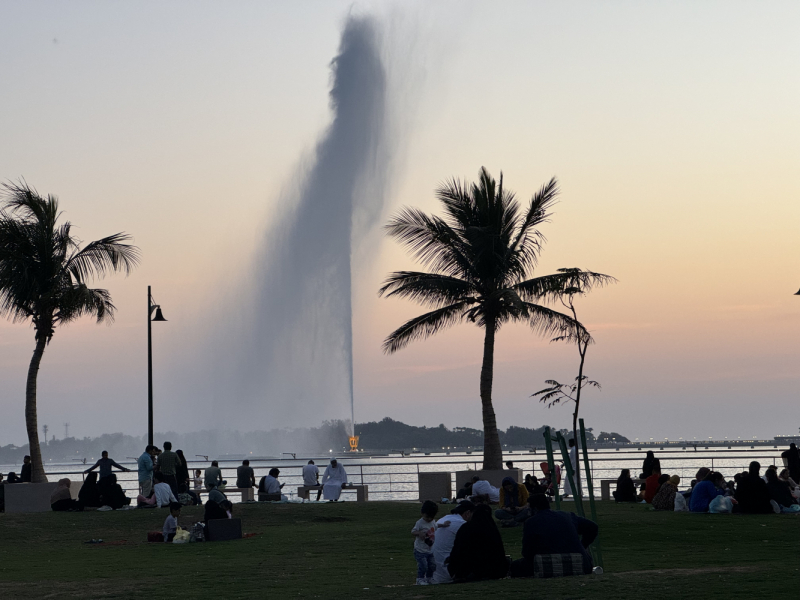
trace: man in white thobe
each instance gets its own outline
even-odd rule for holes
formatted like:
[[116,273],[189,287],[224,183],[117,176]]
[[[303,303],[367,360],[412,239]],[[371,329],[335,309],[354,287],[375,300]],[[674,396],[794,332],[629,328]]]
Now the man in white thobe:
[[339,499],[342,487],[347,483],[347,475],[342,465],[333,457],[330,464],[326,469],[323,475],[322,482],[324,499],[330,501],[335,501]]

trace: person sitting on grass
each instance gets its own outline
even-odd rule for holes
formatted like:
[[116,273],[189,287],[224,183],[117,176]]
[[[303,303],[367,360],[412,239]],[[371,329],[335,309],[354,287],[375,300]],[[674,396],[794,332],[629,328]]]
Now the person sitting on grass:
[[431,583],[435,584],[452,583],[453,580],[448,571],[446,564],[450,556],[458,529],[471,519],[475,506],[471,501],[463,500],[450,513],[437,522],[437,528],[436,537],[432,548],[434,560],[436,566]]
[[162,532],[163,534],[164,542],[172,542],[177,532],[178,526],[178,519],[180,515],[182,507],[181,503],[170,503],[169,507],[170,513],[167,517],[164,523]]
[[620,475],[617,480],[617,487],[613,494],[614,499],[617,503],[626,502],[637,502],[635,486],[630,475],[630,469],[622,469]]
[[539,555],[566,554],[580,554],[583,558],[582,570],[585,575],[592,572],[593,565],[591,557],[587,550],[598,534],[598,526],[593,521],[580,517],[573,512],[553,511],[546,496],[542,494],[537,494],[530,497],[531,516],[523,526],[522,541],[522,558],[511,563],[511,577],[530,577],[534,575],[534,556]]
[[645,479],[645,487],[644,500],[649,504],[651,503],[657,492],[660,485],[659,480],[662,474],[659,466],[654,466],[651,474]]
[[72,499],[70,490],[71,480],[67,478],[59,480],[56,488],[53,492],[50,499],[51,507],[52,511],[82,511],[83,507],[80,502]]
[[796,512],[800,511],[800,507],[797,500],[792,495],[789,487],[789,483],[780,479],[774,470],[768,469],[766,473],[767,479],[767,487],[770,495],[770,499],[777,503],[781,512]]
[[412,529],[411,534],[414,538],[413,552],[417,565],[416,585],[427,585],[431,582],[436,566],[432,549],[435,539],[435,532],[437,528],[435,517],[439,509],[435,502],[428,500],[421,505],[421,518],[417,521]]
[[530,513],[528,505],[528,493],[527,489],[524,485],[520,486],[512,477],[505,477],[502,481],[501,487],[499,493],[499,502],[500,508],[495,511],[495,516],[505,528],[519,525],[529,517]]
[[760,477],[760,463],[756,461],[752,461],[749,465],[748,473],[740,474],[734,497],[737,501],[734,511],[738,513],[747,514],[768,514],[774,512],[770,502],[770,496],[766,482]]
[[709,471],[704,480],[697,483],[693,489],[689,504],[690,511],[697,513],[704,513],[709,511],[709,505],[718,495],[725,495],[722,488],[724,485],[724,477],[720,472]]
[[93,471],[88,473],[78,494],[78,498],[84,507],[98,507],[102,506],[99,489],[97,483],[98,474]]
[[[213,519],[229,519],[232,511],[232,504],[217,490],[212,490],[209,494],[209,499],[205,502],[204,519],[205,523]],[[212,493],[216,491],[218,496]]]
[[484,504],[476,506],[471,519],[461,526],[456,535],[447,566],[450,575],[457,582],[505,578],[508,572],[509,565],[500,533],[494,521],[490,507]]
[[171,486],[167,483],[166,483],[164,475],[158,472],[155,475],[154,496],[156,505],[160,508],[178,502],[172,491]]
[[100,501],[102,505],[108,506],[115,510],[119,509],[130,504],[131,499],[126,496],[124,491],[117,481],[116,474],[112,473],[106,477],[99,479],[97,488],[100,496]]
[[489,481],[481,479],[476,476],[473,479],[472,492],[473,502],[477,498],[479,502],[484,502],[493,504],[497,504],[499,501],[500,490],[492,485]]
[[789,484],[789,488],[794,498],[800,497],[800,488],[798,488],[798,484],[791,478],[790,473],[788,469],[784,469],[778,475],[779,479],[788,483]]
[[678,486],[680,482],[680,477],[676,475],[673,475],[666,480],[661,486],[652,501],[652,505],[655,510],[662,510],[675,511],[675,501],[677,494]]
[[456,495],[457,500],[465,499],[472,495],[472,481],[466,481],[463,485],[458,491]]

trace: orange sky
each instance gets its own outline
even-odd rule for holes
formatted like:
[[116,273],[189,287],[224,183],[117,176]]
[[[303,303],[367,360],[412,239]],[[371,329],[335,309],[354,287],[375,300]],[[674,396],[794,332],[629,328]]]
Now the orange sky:
[[[384,26],[395,135],[387,215],[406,203],[436,212],[433,189],[448,176],[473,178],[483,164],[526,200],[547,178],[558,176],[562,191],[538,271],[577,266],[615,275],[620,283],[580,300],[580,316],[598,341],[589,351],[586,371],[604,387],[588,395],[584,415],[589,426],[638,438],[745,437],[797,433],[800,311],[799,237],[800,41],[795,33],[800,11],[797,3],[670,3],[669,7],[634,3],[507,3],[500,9],[481,3],[364,3],[353,10],[376,14]],[[0,6],[0,137],[0,179],[24,177],[42,192],[59,194],[66,215],[87,241],[122,229],[134,235],[145,261],[131,277],[106,280],[120,313],[112,328],[81,322],[58,332],[45,356],[40,378],[39,421],[61,437],[66,420],[77,437],[113,431],[144,432],[146,385],[144,304],[149,283],[170,321],[155,330],[159,429],[198,430],[220,419],[233,428],[264,429],[277,425],[266,406],[249,414],[214,410],[205,399],[183,395],[186,345],[203,345],[204,329],[236,312],[236,289],[276,211],[280,191],[292,187],[328,121],[329,66],[349,4],[342,2],[241,4],[236,12],[212,5],[126,6],[76,2]],[[477,391],[482,333],[466,325],[387,357],[379,351],[384,335],[421,309],[405,301],[378,300],[376,290],[387,271],[414,267],[398,246],[367,231],[366,251],[354,256],[355,385],[357,421],[390,416],[416,425],[481,426]],[[538,407],[529,397],[548,378],[567,380],[575,374],[577,351],[533,337],[524,326],[511,326],[498,336],[495,394],[499,425],[567,425],[569,409]],[[24,380],[34,340],[30,328],[0,321],[0,444],[24,442]]]

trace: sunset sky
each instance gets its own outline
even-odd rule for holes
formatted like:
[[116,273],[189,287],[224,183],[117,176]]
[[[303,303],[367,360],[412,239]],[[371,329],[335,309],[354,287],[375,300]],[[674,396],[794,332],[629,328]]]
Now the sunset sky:
[[[317,400],[301,413],[272,412],[269,397],[259,406],[206,397],[191,381],[192,369],[226,369],[225,365],[195,365],[186,359],[211,342],[204,332],[223,326],[241,310],[243,284],[258,277],[256,255],[280,208],[281,192],[297,185],[329,120],[330,67],[348,13],[373,15],[381,28],[393,126],[383,221],[404,204],[438,212],[433,190],[448,177],[473,179],[484,165],[524,202],[553,175],[562,188],[537,273],[574,266],[614,275],[620,282],[578,300],[579,317],[595,336],[585,371],[603,387],[587,393],[582,412],[588,426],[641,439],[765,438],[798,432],[800,366],[800,235],[800,4],[740,2],[339,2],[156,3],[52,2],[0,3],[0,179],[26,182],[59,197],[64,214],[85,241],[126,230],[142,250],[143,264],[129,277],[110,277],[97,285],[109,289],[119,312],[112,327],[83,320],[57,331],[44,357],[39,378],[39,423],[56,435],[93,436],[106,432],[145,433],[147,390],[145,301],[149,284],[169,323],[154,324],[156,429],[183,431],[225,427],[249,430],[309,424],[340,415]],[[376,292],[388,271],[416,268],[400,247],[376,230],[357,233],[366,241],[353,255],[355,410],[357,422],[391,417],[412,424],[482,427],[478,389],[483,331],[465,324],[387,357],[380,350],[385,335],[423,309],[407,301],[379,299]],[[577,349],[536,337],[523,324],[503,328],[497,338],[494,397],[499,426],[568,426],[571,409],[541,407],[530,396],[548,379],[569,380],[577,374]],[[34,342],[31,327],[0,320],[0,445],[25,442],[23,389]]]

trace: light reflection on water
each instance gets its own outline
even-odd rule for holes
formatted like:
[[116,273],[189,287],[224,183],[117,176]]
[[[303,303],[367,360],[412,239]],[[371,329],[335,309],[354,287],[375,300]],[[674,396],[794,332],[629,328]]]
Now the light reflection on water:
[[[362,454],[352,458],[346,454],[338,459],[344,465],[350,482],[369,484],[369,500],[417,500],[417,473],[422,472],[451,472],[480,469],[483,455],[477,453],[454,453],[444,453],[370,456]],[[694,449],[690,446],[687,450],[676,449],[654,450],[661,462],[662,472],[681,477],[681,489],[687,488],[699,468],[705,466],[721,472],[728,479],[738,472],[745,471],[752,460],[758,460],[764,468],[773,464],[783,469],[780,454],[784,448],[775,448],[772,444],[753,447]],[[646,451],[626,448],[618,451],[606,449],[590,450],[589,454],[595,494],[600,497],[600,479],[615,479],[623,468],[630,468],[632,477],[638,476]],[[302,484],[301,469],[309,461],[307,457],[303,459],[251,459],[250,464],[254,469],[257,481],[274,466],[282,470],[279,479],[285,484],[284,493],[296,498],[296,487]],[[523,475],[531,473],[541,476],[540,463],[546,460],[545,452],[538,449],[535,453],[523,451],[504,454],[504,461],[513,461],[515,467],[523,469]],[[82,481],[82,472],[94,462],[87,461],[87,465],[72,463],[48,464],[45,469],[51,481],[67,476],[74,481]],[[136,463],[119,461],[124,466],[131,468],[133,472],[116,472],[117,478],[129,497],[136,497],[137,483]],[[220,465],[229,487],[235,486],[236,468],[241,460],[220,461]],[[211,464],[206,461],[189,461],[191,475],[195,468],[204,469]],[[322,473],[328,462],[328,457],[312,457]],[[20,465],[0,465],[0,473],[14,471],[19,475]],[[344,492],[343,500],[354,499],[354,493]],[[453,474],[453,490],[457,489]]]

